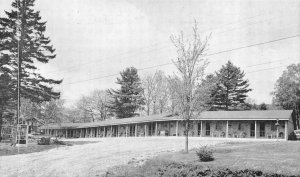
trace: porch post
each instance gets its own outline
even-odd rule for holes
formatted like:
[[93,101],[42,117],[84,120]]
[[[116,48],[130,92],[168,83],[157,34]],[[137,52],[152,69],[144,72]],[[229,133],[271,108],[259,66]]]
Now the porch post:
[[288,140],[288,121],[285,121],[285,140]]
[[176,136],[178,136],[178,121],[176,121]]
[[202,135],[203,129],[203,123],[201,119],[200,123],[201,121],[201,128],[200,137],[203,137],[203,133]]
[[96,128],[97,132],[96,134],[98,139],[99,135],[99,131],[100,127],[98,127]]
[[119,125],[117,125],[117,136],[118,138],[120,133],[119,130]]
[[229,126],[228,119],[226,122],[226,138],[228,138]]
[[104,137],[106,137],[107,136],[106,131],[106,127],[104,126],[103,138]]
[[257,121],[255,119],[255,131],[254,129],[255,133],[255,139],[257,139]]
[[112,128],[112,124],[111,126],[111,130],[110,137],[112,137],[113,132]]
[[128,135],[127,130],[128,132],[128,125],[125,125],[125,134],[126,138]]
[[155,130],[155,135],[158,136],[158,125],[156,121]]
[[146,122],[144,126],[145,130],[145,138],[147,135],[147,127]]
[[137,123],[135,126],[135,137],[137,137]]

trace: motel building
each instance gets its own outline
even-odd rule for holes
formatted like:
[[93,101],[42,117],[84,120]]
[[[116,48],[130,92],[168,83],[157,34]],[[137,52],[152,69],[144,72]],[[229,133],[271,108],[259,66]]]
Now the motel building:
[[[295,115],[292,110],[265,110],[263,111],[206,111],[201,113],[198,117],[191,119],[190,124],[189,136],[194,137],[205,137],[240,138],[263,139],[277,139],[287,140],[290,133],[296,129]],[[154,115],[148,116],[119,119],[114,119],[96,122],[84,123],[64,123],[57,125],[46,125],[41,127],[41,131],[46,135],[58,137],[73,138],[93,138],[116,137],[139,137],[162,136],[184,136],[185,122],[180,116],[164,115]]]

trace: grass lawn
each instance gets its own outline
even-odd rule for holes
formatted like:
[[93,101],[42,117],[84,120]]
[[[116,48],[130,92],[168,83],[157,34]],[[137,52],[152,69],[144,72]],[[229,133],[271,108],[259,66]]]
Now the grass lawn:
[[265,173],[273,173],[287,175],[300,175],[300,142],[294,142],[291,141],[287,142],[229,142],[213,147],[215,160],[210,162],[200,162],[196,154],[196,150],[191,150],[188,154],[181,152],[169,153],[163,154],[150,160],[151,162],[141,167],[134,167],[134,165],[130,165],[124,166],[118,170],[115,170],[114,174],[121,172],[120,174],[129,174],[133,172],[132,174],[137,174],[133,171],[140,171],[142,174],[141,170],[150,174],[155,172],[154,171],[150,172],[147,170],[158,170],[152,166],[158,165],[154,163],[158,163],[167,162],[171,163],[173,162],[187,164],[191,164],[194,166],[198,166],[203,169],[223,169],[228,168],[231,170],[243,170],[247,169],[252,170],[259,170]]
[[37,143],[36,142],[32,142],[26,145],[28,146],[13,147],[9,144],[11,143],[0,143],[0,156],[6,156],[20,154],[24,154],[36,152],[45,151],[50,149],[73,145],[78,145],[90,143],[94,143],[96,142],[84,141],[67,141],[67,145],[60,145],[56,144],[46,145],[37,145]]

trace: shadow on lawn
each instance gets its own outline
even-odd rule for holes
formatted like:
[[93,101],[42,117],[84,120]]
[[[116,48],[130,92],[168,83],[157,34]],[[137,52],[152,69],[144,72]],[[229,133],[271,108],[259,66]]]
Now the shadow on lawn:
[[80,145],[93,143],[97,143],[93,141],[66,141],[68,142],[58,141],[63,143],[59,143],[47,145],[38,145],[37,142],[32,142],[28,144],[26,145],[28,146],[12,147],[10,143],[0,143],[0,156],[5,156],[21,154],[26,154],[31,153],[44,151],[56,148],[65,147],[67,146]]

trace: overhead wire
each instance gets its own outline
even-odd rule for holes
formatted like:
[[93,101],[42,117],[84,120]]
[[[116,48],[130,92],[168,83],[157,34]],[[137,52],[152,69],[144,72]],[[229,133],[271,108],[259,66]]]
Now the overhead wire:
[[[161,48],[157,49],[153,49],[145,52],[142,52],[143,54],[148,53],[154,51],[156,51],[171,47],[173,47],[173,45],[168,45],[170,46],[165,46]],[[75,70],[77,69],[70,69],[72,70],[67,70],[59,71],[62,73]],[[126,57],[125,58],[128,58],[139,54],[137,53],[138,54],[128,56]],[[91,73],[88,75],[97,74],[100,72],[98,70],[97,73]],[[88,64],[91,64],[101,62],[99,61],[97,62],[92,62]],[[233,29],[235,30],[240,29],[242,28],[236,28],[238,29]],[[103,62],[106,63],[110,63],[108,60],[107,62]],[[151,60],[152,59],[145,61],[146,62]],[[262,21],[259,23],[264,22],[266,21]],[[218,34],[220,33],[215,33]],[[56,72],[51,72],[54,73]],[[124,57],[122,58],[124,59]],[[82,66],[81,64],[80,66]]]
[[[276,42],[293,38],[300,37],[300,34],[296,34],[298,35],[294,35],[281,38],[276,39],[263,42],[261,42],[249,45],[244,46],[231,49],[221,51],[205,55],[207,56],[211,56],[220,54],[234,51],[249,48],[251,47],[263,45]],[[120,74],[118,73],[114,74],[112,74],[104,76],[94,78],[83,80],[73,82],[62,84],[60,85],[67,85],[79,83],[93,80],[97,80],[100,79],[115,76]],[[161,64],[148,67],[136,69],[138,70],[142,70],[159,67],[167,65],[173,64],[172,62],[168,62],[168,63]]]
[[[150,46],[140,48],[136,50],[131,51],[119,54],[112,56],[102,58],[104,59],[108,59],[123,56],[127,54],[134,53],[135,53],[134,55],[126,56],[125,58],[129,58],[133,56],[137,55],[141,53],[149,53],[149,52],[161,50],[167,48],[174,46],[172,45],[168,45],[163,47],[152,49],[148,51],[140,52],[141,51],[144,49],[148,48],[151,46],[157,46],[157,44],[169,43],[171,41],[167,40],[164,42],[162,42],[150,45]],[[96,63],[100,63],[102,64],[112,62],[107,60],[105,60],[103,63],[103,60],[99,61],[100,60],[96,60],[93,62],[89,62],[85,63],[75,66],[70,67],[65,70],[56,70],[48,72],[46,73],[49,74],[60,72],[66,72],[75,70],[77,70],[73,68],[81,67],[85,65],[88,65]],[[238,20],[235,22],[231,22],[227,24],[223,25],[221,25],[221,27],[215,28],[210,28],[199,32],[202,33],[207,32],[213,30],[211,31],[215,31],[219,29],[222,29],[222,27],[230,25],[233,24],[237,24],[241,22],[247,21],[247,20],[259,17],[263,15],[263,13],[261,13],[261,14],[245,18]],[[234,28],[236,29],[228,30],[226,32],[238,29],[241,29],[239,28]],[[263,20],[265,21],[255,22],[257,23],[255,24],[264,22],[267,20]],[[222,33],[225,31],[220,31],[222,32],[216,33],[217,34]],[[251,24],[247,24],[246,26],[253,25]],[[269,18],[268,20],[270,20]],[[124,57],[122,58],[124,59]]]

